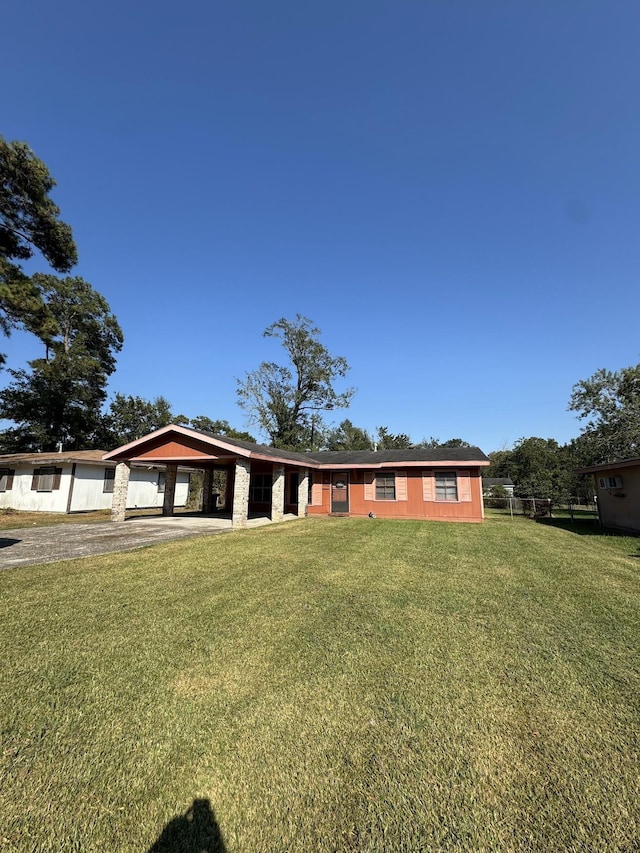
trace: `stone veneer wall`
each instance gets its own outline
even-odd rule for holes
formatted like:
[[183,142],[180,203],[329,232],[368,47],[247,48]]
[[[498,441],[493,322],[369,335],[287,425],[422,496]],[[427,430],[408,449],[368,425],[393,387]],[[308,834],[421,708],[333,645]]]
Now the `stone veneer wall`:
[[172,516],[174,512],[175,495],[177,475],[177,464],[170,463],[166,465],[165,480],[165,489],[164,493],[162,515],[165,516]]
[[249,492],[251,464],[249,460],[241,459],[237,459],[235,467],[235,473],[232,518],[232,527],[243,527],[247,526],[248,514]]
[[271,521],[281,521],[284,516],[285,480],[284,466],[274,464],[272,476],[272,496]]
[[111,515],[112,521],[124,521],[126,512],[128,488],[131,466],[129,462],[120,462],[116,464],[112,501],[112,510]]
[[298,517],[306,517],[308,513],[309,481],[309,473],[308,469],[300,469],[299,473],[298,488]]

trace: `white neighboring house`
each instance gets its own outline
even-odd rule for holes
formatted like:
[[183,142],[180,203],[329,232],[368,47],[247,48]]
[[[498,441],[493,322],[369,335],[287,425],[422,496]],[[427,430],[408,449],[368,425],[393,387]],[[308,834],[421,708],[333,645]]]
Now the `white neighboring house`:
[[[0,508],[10,508],[18,510],[67,513],[106,509],[111,509],[116,463],[103,460],[104,450],[86,450],[60,453],[27,453],[0,455]],[[127,509],[163,507],[165,467],[161,465],[132,465],[127,502]],[[174,506],[185,506],[189,490],[189,472],[178,470]]]
[[483,493],[485,497],[491,497],[491,491],[494,486],[501,486],[505,489],[506,496],[512,497],[514,493],[514,482],[509,478],[495,478],[483,477],[482,486],[483,484]]

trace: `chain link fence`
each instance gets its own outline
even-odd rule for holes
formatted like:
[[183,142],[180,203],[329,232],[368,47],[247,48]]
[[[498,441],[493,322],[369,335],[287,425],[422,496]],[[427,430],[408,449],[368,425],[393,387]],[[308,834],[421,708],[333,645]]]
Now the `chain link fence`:
[[533,518],[566,518],[572,521],[588,521],[599,522],[598,510],[595,501],[586,504],[578,498],[570,499],[565,503],[553,501],[549,498],[531,496],[524,498],[512,496],[502,497],[493,497],[489,496],[484,498],[485,509],[492,514],[528,517]]

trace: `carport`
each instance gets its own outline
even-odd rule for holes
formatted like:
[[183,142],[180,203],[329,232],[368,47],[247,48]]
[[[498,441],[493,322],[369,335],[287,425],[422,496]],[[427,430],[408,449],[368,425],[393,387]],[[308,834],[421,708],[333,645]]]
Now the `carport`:
[[234,528],[247,527],[250,509],[267,514],[272,521],[281,521],[289,512],[304,517],[307,513],[309,486],[309,472],[301,462],[299,454],[203,432],[177,425],[170,425],[105,454],[103,459],[116,462],[112,509],[112,521],[124,521],[131,464],[164,464],[166,468],[163,515],[172,516],[174,512],[175,488],[178,468],[201,469],[204,473],[202,512],[207,514],[213,512],[212,483],[214,471],[225,471],[227,487],[226,504],[231,507],[231,523]]

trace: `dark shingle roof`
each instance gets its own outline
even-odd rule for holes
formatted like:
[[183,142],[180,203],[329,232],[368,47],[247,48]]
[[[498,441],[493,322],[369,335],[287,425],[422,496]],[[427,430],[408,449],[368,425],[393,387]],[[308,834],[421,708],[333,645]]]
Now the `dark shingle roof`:
[[0,463],[19,463],[47,465],[78,462],[97,463],[103,465],[102,458],[106,451],[102,450],[81,450],[79,451],[48,452],[34,453],[22,453],[6,454],[0,455]]
[[294,463],[316,462],[321,465],[377,465],[388,463],[432,462],[437,463],[449,462],[456,463],[488,463],[490,459],[477,447],[448,447],[428,448],[420,447],[398,450],[387,450],[375,451],[371,450],[349,451],[316,451],[298,452],[285,450],[190,428],[196,434],[200,434],[264,457],[290,461]]
[[252,453],[277,459],[288,459],[294,462],[300,463],[305,458],[305,454],[298,453],[293,451],[284,450],[239,439],[231,438],[225,435],[217,434],[195,429],[188,427],[193,432],[248,451]]
[[397,450],[363,451],[324,451],[308,453],[304,455],[322,464],[369,464],[413,462],[480,462],[489,461],[487,456],[477,447],[457,447],[453,448],[413,448]]

